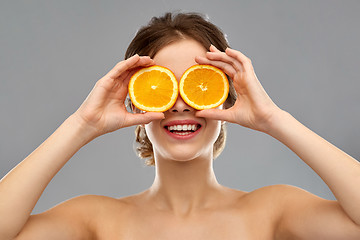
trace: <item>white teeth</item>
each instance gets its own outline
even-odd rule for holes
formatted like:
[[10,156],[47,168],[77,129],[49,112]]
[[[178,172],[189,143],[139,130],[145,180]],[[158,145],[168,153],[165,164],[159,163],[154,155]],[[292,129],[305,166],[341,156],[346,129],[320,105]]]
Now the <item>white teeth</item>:
[[197,124],[194,124],[190,125],[176,125],[168,126],[168,130],[171,131],[192,131],[190,130],[194,131],[198,129]]
[[175,134],[182,135],[187,135],[191,133],[192,132],[175,132]]

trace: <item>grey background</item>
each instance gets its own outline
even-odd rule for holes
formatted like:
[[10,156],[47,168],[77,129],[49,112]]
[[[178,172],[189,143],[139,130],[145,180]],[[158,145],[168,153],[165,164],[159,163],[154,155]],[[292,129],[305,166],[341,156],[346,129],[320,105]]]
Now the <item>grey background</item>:
[[[355,158],[360,159],[359,140],[360,104],[360,58],[359,1],[193,1],[155,1],[14,1],[0,2],[0,178],[5,175],[49,136],[83,101],[97,80],[122,59],[126,48],[139,27],[147,23],[150,18],[171,10],[196,11],[208,14],[210,20],[225,31],[232,47],[241,51],[252,59],[258,77],[273,100],[282,108],[288,111],[304,124]],[[143,191],[151,185],[154,175],[154,167],[144,167],[143,161],[137,158],[133,152],[134,126],[101,137],[88,144],[73,157],[50,183],[33,212],[41,212],[65,200],[81,194],[96,194],[119,197]],[[293,153],[277,141],[266,135],[234,125],[228,125],[229,132],[226,150],[214,163],[216,175],[220,183],[230,187],[248,191],[267,185],[283,183],[298,186],[327,199],[334,199],[333,195],[319,177]]]

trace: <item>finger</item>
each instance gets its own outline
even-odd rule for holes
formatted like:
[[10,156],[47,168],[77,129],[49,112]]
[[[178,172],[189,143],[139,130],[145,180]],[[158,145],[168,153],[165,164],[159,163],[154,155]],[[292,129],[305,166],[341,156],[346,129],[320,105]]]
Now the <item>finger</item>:
[[205,110],[197,111],[195,114],[196,117],[201,117],[216,120],[231,122],[234,122],[232,118],[231,112],[227,109],[228,110],[216,109],[207,109]]
[[200,64],[208,64],[213,65],[222,69],[231,77],[237,72],[235,71],[239,71],[243,70],[243,68],[240,63],[236,61],[237,60],[226,55],[226,53],[222,52],[215,47],[212,43],[209,49],[211,51],[206,54],[206,58],[202,57],[196,57],[195,61],[199,63]]
[[221,52],[221,51],[217,49],[214,45],[211,44],[210,49],[209,47],[210,52]]
[[245,71],[252,71],[253,69],[252,63],[250,59],[242,53],[239,51],[229,48],[227,48],[225,52],[226,54],[227,55],[238,60],[240,62],[241,62],[245,69]]
[[126,98],[128,93],[128,84],[130,80],[130,77],[127,77],[125,80],[120,82],[120,87],[118,89],[118,94],[116,94],[118,98],[122,100],[123,101],[125,101]]
[[140,57],[139,61],[134,64],[131,68],[144,67],[151,65],[154,65],[155,63],[153,59],[152,59],[148,56],[140,56]]
[[135,55],[131,57],[116,64],[114,68],[107,73],[106,76],[107,77],[114,79],[119,77],[126,71],[130,69],[142,66],[154,65],[154,62],[150,57],[146,56],[140,56],[137,54],[135,54]]
[[137,62],[140,60],[140,56],[137,54],[134,55],[126,60],[121,61],[116,64],[106,75],[108,77],[113,79],[118,77],[125,71],[130,68]]
[[236,73],[236,71],[233,66],[227,63],[225,63],[221,61],[217,61],[211,60],[205,57],[197,56],[195,59],[195,61],[199,64],[205,64],[212,65],[221,69],[229,76],[232,78]]
[[154,65],[154,60],[147,56],[144,56],[140,57],[140,58],[138,62],[137,62],[130,68],[122,74],[117,78],[115,80],[125,81],[126,83],[126,79],[128,83],[128,81],[132,75],[141,69],[145,67],[148,67]]
[[217,61],[221,61],[229,64],[233,66],[233,68],[237,71],[243,71],[244,69],[244,68],[240,62],[235,58],[230,56],[223,52],[207,52],[206,55],[207,58],[211,60]]
[[145,124],[149,123],[154,120],[160,120],[165,118],[164,113],[156,112],[147,112],[145,113],[133,114],[129,113],[128,117],[127,121],[128,119],[129,126],[136,125]]

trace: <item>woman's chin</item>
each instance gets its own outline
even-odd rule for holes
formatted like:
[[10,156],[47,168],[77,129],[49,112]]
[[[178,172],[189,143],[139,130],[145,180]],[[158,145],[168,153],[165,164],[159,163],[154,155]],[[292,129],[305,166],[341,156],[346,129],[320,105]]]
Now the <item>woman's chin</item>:
[[199,159],[206,158],[204,152],[200,151],[194,151],[196,152],[188,151],[183,151],[178,150],[180,151],[174,151],[171,153],[168,152],[166,156],[161,157],[161,159],[163,159],[167,161],[170,161],[178,163],[186,163],[194,161]]

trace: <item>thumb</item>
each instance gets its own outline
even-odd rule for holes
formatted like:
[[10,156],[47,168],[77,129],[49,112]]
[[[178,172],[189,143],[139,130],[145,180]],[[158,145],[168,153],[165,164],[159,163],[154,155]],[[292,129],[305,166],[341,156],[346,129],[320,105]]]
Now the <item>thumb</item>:
[[148,112],[144,113],[132,114],[129,117],[128,122],[129,120],[129,125],[137,125],[146,124],[154,120],[158,120],[163,119],[165,118],[164,114],[159,112]]
[[217,109],[205,109],[207,110],[202,110],[195,113],[196,117],[201,117],[211,119],[225,121],[229,121],[230,123],[230,115],[228,111],[227,110]]

